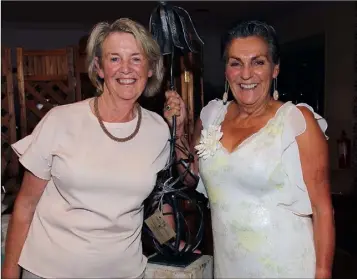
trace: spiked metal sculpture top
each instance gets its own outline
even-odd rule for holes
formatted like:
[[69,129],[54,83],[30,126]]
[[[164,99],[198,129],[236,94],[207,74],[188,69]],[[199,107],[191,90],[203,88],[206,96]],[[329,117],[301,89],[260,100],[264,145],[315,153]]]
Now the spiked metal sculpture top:
[[172,54],[175,47],[181,49],[182,51],[199,52],[195,44],[200,43],[202,46],[204,43],[198,34],[190,17],[187,11],[182,8],[175,6],[169,6],[165,1],[160,1],[158,6],[154,10],[150,18],[150,31],[160,46],[163,55]]
[[173,65],[175,48],[179,49],[183,52],[192,52],[197,53],[199,50],[198,45],[203,45],[204,43],[198,34],[195,28],[191,18],[185,9],[175,6],[171,6],[164,1],[160,1],[158,6],[153,11],[150,17],[150,21],[149,28],[154,38],[159,44],[162,54],[165,55],[171,54],[170,77],[170,89],[174,89]]

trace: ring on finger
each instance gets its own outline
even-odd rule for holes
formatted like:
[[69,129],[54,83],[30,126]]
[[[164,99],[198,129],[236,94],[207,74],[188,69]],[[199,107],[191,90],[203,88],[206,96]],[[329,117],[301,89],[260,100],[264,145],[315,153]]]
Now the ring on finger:
[[166,105],[165,110],[167,111],[171,110],[171,106],[170,105]]

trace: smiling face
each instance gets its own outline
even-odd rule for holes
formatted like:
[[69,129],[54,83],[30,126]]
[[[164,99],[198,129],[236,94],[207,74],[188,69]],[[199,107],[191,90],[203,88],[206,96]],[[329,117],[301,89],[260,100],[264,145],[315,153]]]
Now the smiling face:
[[123,100],[132,101],[136,101],[144,91],[148,78],[152,76],[152,72],[149,67],[149,62],[142,49],[132,34],[121,32],[116,32],[110,34],[104,41],[102,45],[102,59],[99,64],[97,59],[96,64],[98,74],[104,81],[104,89],[103,94],[110,94]]
[[269,95],[269,90],[271,85],[272,79],[277,77],[279,72],[279,65],[275,65],[272,60],[267,43],[262,38],[255,36],[250,37],[234,39],[229,46],[227,53],[226,76],[233,94],[238,103],[246,105],[254,105],[266,101]]

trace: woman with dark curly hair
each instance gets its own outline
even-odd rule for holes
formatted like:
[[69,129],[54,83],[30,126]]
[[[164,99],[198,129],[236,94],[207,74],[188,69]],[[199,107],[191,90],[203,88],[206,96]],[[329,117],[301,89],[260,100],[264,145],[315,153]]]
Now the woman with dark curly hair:
[[[225,50],[227,89],[222,100],[213,100],[203,108],[195,130],[193,150],[197,150],[195,164],[192,170],[201,177],[199,188],[205,187],[211,207],[214,244],[214,269],[216,278],[330,278],[334,251],[334,222],[329,187],[327,142],[324,133],[327,127],[326,121],[305,104],[282,103],[278,100],[279,96],[276,85],[280,61],[279,48],[274,28],[262,22],[256,21],[242,22],[230,31]],[[172,115],[177,115],[177,135],[179,140],[183,132],[183,124],[186,116],[184,103],[176,92],[168,92],[165,116],[170,123]],[[228,87],[231,91],[235,100],[227,101]]]

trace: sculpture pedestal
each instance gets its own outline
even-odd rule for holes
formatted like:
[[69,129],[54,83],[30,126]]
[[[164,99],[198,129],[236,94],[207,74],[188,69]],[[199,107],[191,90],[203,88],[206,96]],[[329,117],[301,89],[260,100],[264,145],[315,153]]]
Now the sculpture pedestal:
[[209,279],[213,278],[213,257],[208,255],[203,255],[195,261],[186,267],[179,267],[163,265],[156,264],[152,263],[148,263],[145,273],[145,278],[191,278],[200,278]]

